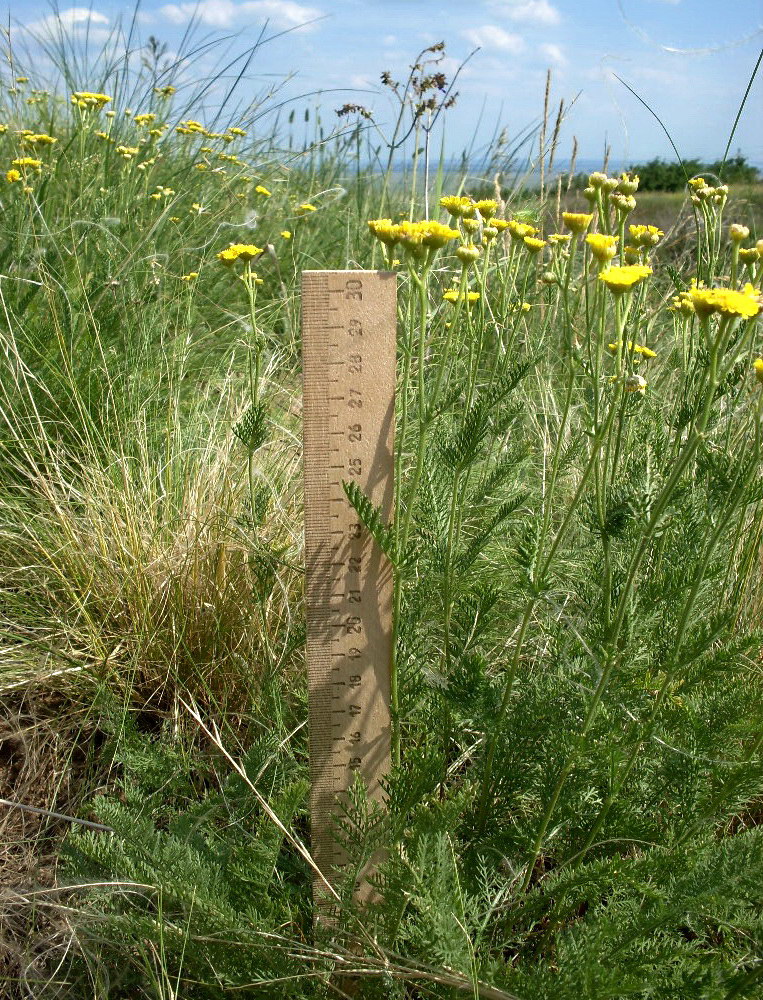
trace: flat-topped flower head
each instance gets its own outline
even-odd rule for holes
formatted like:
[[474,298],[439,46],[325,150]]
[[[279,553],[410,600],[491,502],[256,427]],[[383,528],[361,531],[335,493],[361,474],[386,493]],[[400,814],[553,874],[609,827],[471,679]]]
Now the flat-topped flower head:
[[515,241],[521,242],[527,237],[533,237],[537,235],[537,228],[529,224],[520,222],[516,220],[510,220],[508,224],[508,230]]
[[305,202],[298,205],[296,211],[300,214],[304,215],[312,213],[318,210],[317,209],[316,206],[309,202]]
[[657,227],[652,225],[629,225],[629,233],[632,244],[638,247],[644,247],[648,248],[656,246],[664,235],[663,231]]
[[620,237],[597,233],[586,235],[586,242],[590,248],[592,254],[600,263],[605,263],[613,259],[617,251],[617,244]]
[[645,265],[635,264],[631,265],[617,266],[608,268],[600,272],[598,277],[616,295],[626,293],[653,273],[651,268]]
[[697,192],[702,189],[708,187],[707,183],[703,177],[697,177],[689,180],[688,185],[693,191]]
[[418,223],[422,236],[422,242],[424,246],[433,249],[438,249],[443,247],[452,240],[459,239],[461,235],[458,230],[435,221],[430,220]]
[[474,207],[483,219],[487,220],[495,213],[497,206],[496,200],[486,199],[475,201]]
[[291,231],[287,230],[281,230],[280,233],[281,238],[285,240],[289,240],[293,237]]
[[565,225],[575,234],[581,234],[587,230],[591,223],[593,218],[593,214],[568,212],[562,212],[562,219]]
[[752,366],[756,377],[759,383],[763,384],[763,359],[758,358],[754,361]]
[[238,137],[244,137],[248,134],[246,131],[238,127],[232,127],[228,130],[231,135]]
[[12,160],[12,166],[24,170],[32,170],[39,173],[42,167],[42,160],[31,157],[20,157]]
[[16,183],[22,181],[22,176],[21,172],[17,169],[9,169],[6,173],[5,177],[8,183]]
[[75,106],[83,110],[99,110],[112,100],[110,96],[100,93],[82,91],[72,93],[71,98],[71,103]]
[[552,233],[547,236],[547,241],[552,245],[564,245],[570,242],[572,238],[571,233]]
[[459,289],[448,289],[443,294],[443,300],[452,304],[456,304],[461,296],[466,304],[471,304],[480,300],[480,292],[472,291],[466,292],[463,296]]
[[217,254],[217,259],[226,265],[230,265],[239,261],[247,263],[255,259],[263,253],[263,249],[251,244],[230,244],[230,246]]
[[33,133],[24,135],[21,141],[23,145],[38,146],[50,146],[56,143],[58,139],[45,133]]
[[[656,357],[656,352],[642,345],[637,344],[632,341],[627,341],[627,350],[632,353],[648,359]],[[623,341],[618,341],[613,343],[609,343],[608,347],[611,351],[616,352],[620,349]]]
[[687,294],[696,313],[703,318],[716,313],[726,317],[735,317],[750,319],[758,315],[761,309],[761,294],[748,282],[742,291],[726,288],[704,288],[693,285]]
[[270,197],[272,192],[263,185],[259,184],[255,186],[255,193],[259,194],[265,197]]
[[388,246],[392,246],[398,242],[400,233],[398,226],[393,223],[391,219],[386,218],[384,219],[368,220],[367,224],[372,235]]
[[471,198],[467,196],[450,195],[440,198],[440,205],[454,218],[459,218],[472,215],[474,211],[474,204]]
[[506,231],[509,226],[508,220],[492,217],[487,220],[487,225],[496,229],[500,233]]
[[756,246],[751,248],[743,248],[739,250],[739,258],[743,263],[751,265],[760,260],[760,253]]
[[528,251],[533,255],[539,253],[547,245],[545,240],[529,236],[523,238],[523,244]]

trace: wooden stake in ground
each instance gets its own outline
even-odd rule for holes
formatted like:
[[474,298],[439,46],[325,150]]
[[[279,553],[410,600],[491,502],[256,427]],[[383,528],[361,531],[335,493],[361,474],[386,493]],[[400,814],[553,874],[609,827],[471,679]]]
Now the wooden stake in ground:
[[[311,778],[312,854],[319,868],[332,884],[341,874],[348,861],[333,833],[334,819],[357,774],[363,779],[370,799],[382,800],[381,781],[390,767],[390,669],[392,653],[392,574],[389,562],[360,521],[345,492],[343,482],[355,482],[389,522],[392,517],[394,404],[396,361],[396,277],[393,273],[365,271],[303,271],[302,306],[307,655]],[[313,886],[317,921],[332,921],[334,902],[318,878]],[[362,901],[371,897],[367,869],[356,880],[356,898]]]

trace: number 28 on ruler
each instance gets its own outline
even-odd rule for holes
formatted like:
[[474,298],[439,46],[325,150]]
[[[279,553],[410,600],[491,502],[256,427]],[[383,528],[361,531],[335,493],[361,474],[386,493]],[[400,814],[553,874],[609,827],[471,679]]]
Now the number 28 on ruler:
[[[367,532],[347,498],[343,484],[354,481],[388,521],[392,512],[396,301],[395,274],[380,272],[347,271],[303,271],[303,349],[305,517],[307,641],[311,774],[312,852],[317,865],[331,883],[348,863],[333,831],[334,820],[357,773],[364,780],[370,799],[381,799],[381,780],[389,769],[390,742],[389,676],[391,656],[392,578],[389,562]],[[322,908],[330,901],[321,880],[316,881],[315,902]],[[355,886],[360,899],[371,896],[365,871]]]

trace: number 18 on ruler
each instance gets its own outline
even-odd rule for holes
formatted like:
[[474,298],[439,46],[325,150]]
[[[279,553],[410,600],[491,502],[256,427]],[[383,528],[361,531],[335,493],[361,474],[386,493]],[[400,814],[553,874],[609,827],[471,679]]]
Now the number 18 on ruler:
[[[348,861],[333,832],[334,821],[357,774],[363,779],[370,799],[382,799],[380,784],[390,765],[390,667],[392,652],[392,576],[390,564],[360,521],[344,490],[343,482],[355,482],[389,522],[393,503],[393,448],[395,379],[396,277],[393,273],[362,271],[305,271],[302,277],[302,306],[306,585],[312,845],[313,858],[330,883],[337,881]],[[331,917],[331,900],[319,879],[313,888],[317,914]],[[362,901],[372,896],[365,871],[356,884],[356,898]]]

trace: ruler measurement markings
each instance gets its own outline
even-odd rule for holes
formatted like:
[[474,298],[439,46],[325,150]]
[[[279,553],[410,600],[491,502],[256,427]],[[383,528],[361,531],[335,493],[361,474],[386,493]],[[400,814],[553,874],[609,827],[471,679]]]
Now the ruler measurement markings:
[[[343,491],[343,480],[354,480],[389,519],[392,500],[392,426],[394,403],[396,309],[394,275],[351,271],[303,273],[304,432],[308,642],[307,647],[310,712],[311,798],[313,856],[328,879],[347,865],[331,831],[338,800],[347,793],[356,772],[363,777],[371,798],[381,798],[380,780],[389,768],[389,664],[391,656],[391,572],[385,558],[359,522]],[[316,910],[330,910],[330,900],[316,884]],[[371,890],[363,879],[357,887],[359,898],[368,898]],[[333,340],[327,331],[340,330],[345,335]],[[329,319],[328,312],[338,312],[340,321]],[[330,382],[342,386],[338,392],[328,388]]]

